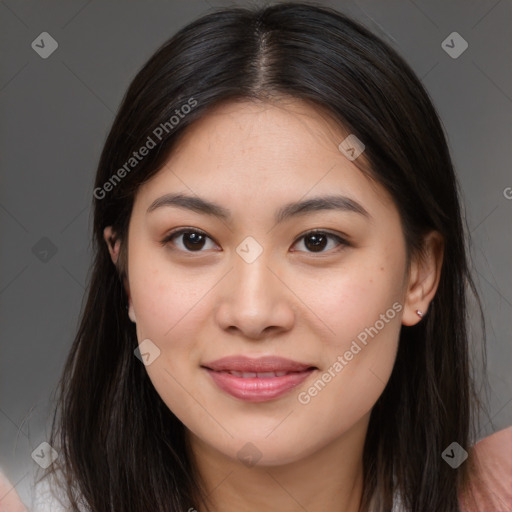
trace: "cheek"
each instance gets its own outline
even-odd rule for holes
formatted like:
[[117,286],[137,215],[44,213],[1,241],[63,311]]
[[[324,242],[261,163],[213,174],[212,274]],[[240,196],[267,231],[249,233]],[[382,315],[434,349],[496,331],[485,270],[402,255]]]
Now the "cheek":
[[325,278],[312,280],[303,280],[298,295],[306,298],[305,303],[311,311],[307,313],[310,318],[316,317],[316,324],[326,332],[324,343],[333,350],[342,350],[361,334],[360,338],[364,341],[364,333],[377,323],[377,330],[389,331],[392,324],[397,324],[394,328],[395,334],[400,328],[402,292],[400,284],[402,275],[400,265],[395,263],[387,266],[380,261],[362,261],[357,265],[326,274]]
[[202,280],[188,278],[184,272],[180,272],[163,262],[161,257],[148,251],[134,251],[130,264],[130,288],[137,321],[136,326],[139,343],[149,338],[158,348],[160,354],[146,368],[149,377],[157,392],[169,409],[183,421],[188,422],[191,418],[202,417],[204,412],[190,394],[192,389],[190,382],[191,363],[199,358],[198,354],[199,346],[195,341],[199,339],[198,332],[200,324],[201,298],[206,299],[207,284]]
[[131,256],[129,271],[130,279],[130,288],[138,325],[145,337],[154,338],[165,344],[176,338],[174,334],[179,330],[181,334],[192,323],[191,319],[194,315],[194,307],[205,294],[208,288],[207,281],[198,279],[170,264],[160,250],[153,251],[136,249]]
[[379,300],[371,304],[367,301],[359,316],[351,317],[343,312],[342,317],[335,326],[338,335],[331,342],[323,344],[323,363],[315,379],[299,391],[297,400],[309,418],[315,418],[315,427],[320,438],[325,439],[336,436],[350,429],[357,420],[369,413],[384,390],[394,366],[401,324],[399,310],[401,306],[399,302],[382,301],[379,308]]
[[400,331],[403,302],[401,285],[403,276],[404,254],[397,252],[388,255],[382,252],[369,255],[350,267],[346,272],[340,272],[324,282],[316,283],[314,288],[310,287],[310,296],[314,297],[313,310],[321,312],[322,320],[329,326],[329,332],[322,340],[322,366],[313,387],[301,389],[305,392],[300,403],[308,402],[321,413],[323,408],[338,404],[341,408],[333,408],[331,420],[343,422],[346,418],[359,417],[371,409],[384,389],[394,366]]

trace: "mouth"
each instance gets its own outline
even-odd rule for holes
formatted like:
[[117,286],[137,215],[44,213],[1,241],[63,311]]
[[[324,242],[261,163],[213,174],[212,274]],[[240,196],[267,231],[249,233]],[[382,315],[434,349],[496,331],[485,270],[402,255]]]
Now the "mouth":
[[256,402],[268,401],[280,397],[302,383],[318,368],[314,366],[287,359],[276,357],[266,357],[255,359],[248,358],[244,356],[232,356],[207,363],[201,366],[210,376],[214,384],[223,391],[234,397],[245,401]]
[[[237,377],[246,378],[265,378],[280,377],[294,373],[300,373],[298,372],[276,371],[275,372],[271,371],[267,372],[244,372],[228,370],[222,370],[221,373],[228,373]],[[214,371],[216,370],[211,370]]]

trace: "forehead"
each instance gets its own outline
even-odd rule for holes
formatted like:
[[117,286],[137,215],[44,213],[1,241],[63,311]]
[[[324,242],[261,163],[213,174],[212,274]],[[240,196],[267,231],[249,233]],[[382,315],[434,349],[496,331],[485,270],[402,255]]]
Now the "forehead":
[[363,151],[357,162],[349,160],[339,148],[340,143],[350,134],[324,111],[314,105],[294,99],[284,99],[273,103],[250,101],[227,102],[217,106],[187,128],[160,171],[139,190],[137,201],[147,207],[161,194],[178,191],[192,195],[207,196],[221,203],[238,204],[241,209],[247,209],[249,205],[266,207],[275,202],[284,203],[321,194],[337,192],[354,195],[370,209],[395,208],[386,189],[357,168],[362,163],[366,165]]
[[[244,100],[224,102],[216,106],[186,130],[174,151],[175,155],[188,149],[192,146],[197,150],[198,140],[212,144],[208,149],[210,153],[215,153],[217,157],[231,158],[238,156],[242,158],[252,150],[265,148],[267,152],[260,152],[261,157],[269,160],[271,155],[278,156],[280,160],[293,158],[294,154],[298,160],[305,151],[315,148],[316,152],[322,149],[339,158],[339,143],[349,135],[348,131],[331,117],[325,108],[293,98],[285,97],[266,102],[258,100]],[[364,161],[364,153],[359,160]]]

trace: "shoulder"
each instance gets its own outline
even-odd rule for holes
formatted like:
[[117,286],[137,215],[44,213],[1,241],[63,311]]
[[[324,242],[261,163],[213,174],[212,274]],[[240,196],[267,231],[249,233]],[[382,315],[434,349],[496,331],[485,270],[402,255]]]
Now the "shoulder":
[[[64,478],[61,472],[57,472],[36,482],[33,487],[30,512],[68,512],[70,509],[70,502],[67,495],[65,485]],[[87,512],[87,510],[81,503],[79,506],[81,512]]]
[[21,500],[19,496],[15,487],[3,472],[2,468],[0,468],[0,511],[5,512],[27,512],[27,509],[24,504]]
[[63,486],[59,486],[59,482],[52,482],[53,485],[51,485],[48,477],[45,478],[35,483],[32,494],[31,512],[66,512],[65,504],[65,500],[63,500],[64,492]]
[[[481,440],[474,445],[471,451],[471,477],[468,489],[460,495],[461,508],[462,512],[487,512],[491,511],[502,512],[512,512],[512,425]],[[469,500],[471,493],[475,501]]]

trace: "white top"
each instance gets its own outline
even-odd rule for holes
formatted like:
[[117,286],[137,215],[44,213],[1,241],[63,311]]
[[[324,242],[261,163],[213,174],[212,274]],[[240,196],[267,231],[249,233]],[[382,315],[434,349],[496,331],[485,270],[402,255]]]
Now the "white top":
[[[30,512],[68,512],[69,508],[69,501],[63,487],[54,485],[51,488],[48,478],[45,478],[35,485],[32,494]],[[79,507],[82,512],[88,512],[84,507]]]
[[[30,512],[68,512],[68,509],[64,505],[64,503],[69,503],[61,488],[57,498],[52,492],[47,479],[44,479],[35,486],[31,505]],[[400,499],[398,495],[396,495],[394,501],[392,512],[405,512],[402,508]],[[80,507],[81,512],[89,512],[84,508]]]

